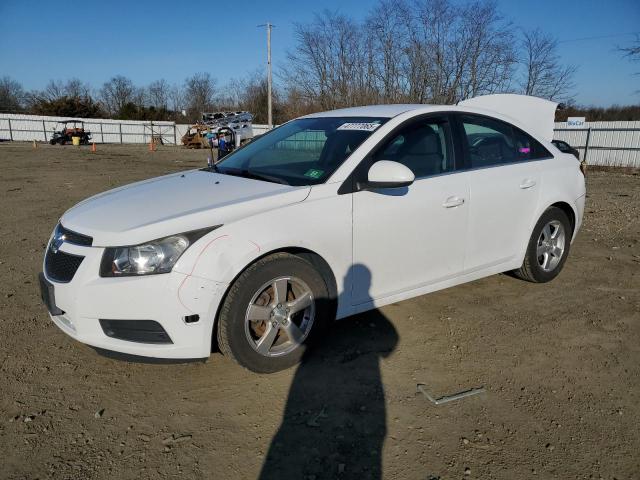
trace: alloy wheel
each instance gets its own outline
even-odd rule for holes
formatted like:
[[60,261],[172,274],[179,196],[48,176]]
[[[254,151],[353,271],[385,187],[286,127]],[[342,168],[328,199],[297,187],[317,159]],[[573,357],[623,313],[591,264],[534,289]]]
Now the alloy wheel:
[[306,283],[299,278],[291,276],[276,278],[266,283],[255,292],[247,308],[245,316],[245,332],[247,339],[254,350],[264,356],[272,357],[285,355],[300,347],[311,331],[315,318],[315,304],[312,292]]
[[557,220],[552,220],[545,225],[542,230],[538,239],[536,252],[538,263],[542,270],[546,272],[551,272],[557,267],[561,260],[565,251],[566,237],[565,229],[562,223]]

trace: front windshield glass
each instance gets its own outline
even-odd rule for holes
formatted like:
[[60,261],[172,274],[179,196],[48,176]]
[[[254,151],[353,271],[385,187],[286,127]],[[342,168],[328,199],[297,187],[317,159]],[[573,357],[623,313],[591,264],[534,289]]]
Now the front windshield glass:
[[226,174],[243,176],[296,186],[323,183],[344,161],[349,155],[381,125],[388,119],[384,118],[360,117],[320,117],[294,120],[263,135],[225,158],[215,166],[216,171]]

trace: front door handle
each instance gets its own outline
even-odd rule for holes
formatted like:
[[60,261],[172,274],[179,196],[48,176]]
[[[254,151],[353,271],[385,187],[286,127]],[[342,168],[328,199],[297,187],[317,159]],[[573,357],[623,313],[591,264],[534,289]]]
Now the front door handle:
[[464,204],[465,200],[466,199],[455,196],[452,196],[452,197],[447,198],[442,205],[443,207],[448,208],[453,208]]
[[534,187],[536,185],[536,181],[532,179],[524,179],[520,185],[521,190],[522,189],[526,189]]

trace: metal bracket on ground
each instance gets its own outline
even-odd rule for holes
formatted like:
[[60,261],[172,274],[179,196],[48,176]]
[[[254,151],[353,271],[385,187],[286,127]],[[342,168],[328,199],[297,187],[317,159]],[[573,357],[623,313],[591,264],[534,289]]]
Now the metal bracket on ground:
[[434,398],[427,392],[425,384],[417,384],[417,391],[421,393],[431,402],[436,405],[440,405],[482,393],[486,392],[485,387],[474,388],[460,392],[455,394],[443,396],[438,398]]

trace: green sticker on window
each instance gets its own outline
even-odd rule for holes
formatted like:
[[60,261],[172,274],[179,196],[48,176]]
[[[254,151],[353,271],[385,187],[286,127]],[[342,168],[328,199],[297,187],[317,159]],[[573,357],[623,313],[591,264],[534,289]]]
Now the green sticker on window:
[[305,177],[309,177],[315,179],[317,179],[321,177],[324,172],[323,170],[311,169],[309,169],[304,175]]

